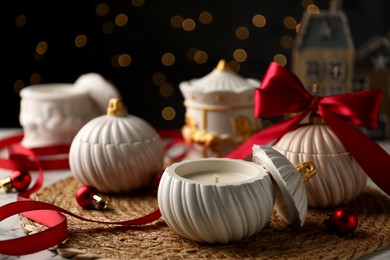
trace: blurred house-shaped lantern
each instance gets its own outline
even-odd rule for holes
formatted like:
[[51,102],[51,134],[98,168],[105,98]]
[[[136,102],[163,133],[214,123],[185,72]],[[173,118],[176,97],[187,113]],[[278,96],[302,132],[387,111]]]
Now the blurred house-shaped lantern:
[[193,145],[194,149],[200,152],[200,157],[223,157],[235,148],[254,133],[260,129],[260,120],[254,117],[254,89],[260,85],[260,81],[253,79],[247,79],[239,75],[228,66],[225,60],[220,60],[217,67],[208,74],[201,78],[181,82],[179,87],[185,99],[184,104],[186,108],[185,119],[185,124],[182,128],[182,134],[184,139]]
[[375,35],[363,45],[357,49],[355,59],[355,73],[353,86],[355,91],[358,91],[366,89],[382,89],[382,94],[383,92],[381,107],[379,121],[379,126],[376,131],[370,130],[368,134],[372,137],[378,139],[384,139],[390,137],[390,79],[390,42],[387,37],[379,35]]
[[354,59],[355,51],[346,15],[341,9],[341,1],[333,0],[331,2],[329,10],[321,10],[316,13],[305,12],[302,18],[300,28],[296,36],[294,47],[292,51],[292,70],[300,79],[309,92],[315,91],[317,96],[325,96],[352,92],[352,87],[354,67]]

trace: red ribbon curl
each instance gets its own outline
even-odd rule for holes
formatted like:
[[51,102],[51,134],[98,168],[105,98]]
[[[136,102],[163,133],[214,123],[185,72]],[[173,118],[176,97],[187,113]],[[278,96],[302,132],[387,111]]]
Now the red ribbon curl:
[[262,81],[259,88],[255,89],[255,116],[259,118],[266,118],[291,114],[295,115],[260,131],[248,139],[236,149],[225,157],[231,158],[242,159],[249,157],[253,144],[266,145],[277,140],[289,131],[293,131],[300,126],[303,119],[311,112],[321,116],[370,178],[385,192],[390,195],[390,155],[381,147],[355,126],[377,129],[377,124],[382,94],[381,90],[371,89],[353,93],[322,97],[312,96],[304,87],[298,77],[286,68],[285,68],[272,61]]

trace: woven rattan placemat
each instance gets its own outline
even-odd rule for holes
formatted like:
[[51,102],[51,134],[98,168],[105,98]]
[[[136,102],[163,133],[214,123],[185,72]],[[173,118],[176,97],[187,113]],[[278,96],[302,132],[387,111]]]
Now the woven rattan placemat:
[[[253,236],[234,243],[223,245],[215,245],[201,244],[181,237],[168,227],[162,219],[144,226],[130,227],[99,224],[83,221],[68,215],[69,238],[54,249],[60,255],[67,258],[80,259],[180,259],[184,258],[199,259],[242,258],[277,259],[355,259],[388,246],[390,242],[390,200],[376,191],[370,190],[363,193],[355,200],[347,205],[357,212],[359,223],[357,229],[346,236],[340,237],[327,231],[323,223],[331,210],[319,209],[309,209],[305,223],[302,229],[298,230],[288,227],[275,213],[270,221],[260,232]],[[157,207],[156,193],[157,187],[151,187],[147,190],[113,196],[109,195],[109,209],[105,211],[89,210],[80,208],[75,199],[75,193],[81,185],[74,177],[69,177],[42,189],[33,195],[31,199],[52,203],[83,217],[104,221],[114,221],[129,220],[154,211]],[[27,233],[41,231],[44,227],[21,216],[21,225]]]

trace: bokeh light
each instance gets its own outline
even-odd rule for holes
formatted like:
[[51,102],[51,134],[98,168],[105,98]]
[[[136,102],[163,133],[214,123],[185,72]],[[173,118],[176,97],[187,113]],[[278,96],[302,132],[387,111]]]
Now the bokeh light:
[[176,115],[176,112],[174,108],[169,106],[168,107],[164,107],[161,114],[164,119],[169,121],[174,119]]

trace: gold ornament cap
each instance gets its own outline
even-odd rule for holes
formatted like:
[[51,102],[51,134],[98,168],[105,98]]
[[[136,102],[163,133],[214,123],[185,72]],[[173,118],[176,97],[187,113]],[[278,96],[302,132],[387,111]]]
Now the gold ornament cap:
[[233,72],[233,70],[224,59],[221,59],[218,64],[215,68],[214,70],[217,71],[224,71]]
[[123,103],[119,98],[111,98],[109,101],[109,103],[107,109],[107,115],[117,116],[121,117],[125,117],[127,114],[127,112]]

